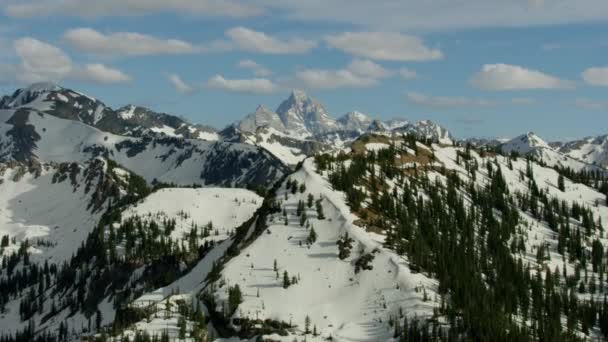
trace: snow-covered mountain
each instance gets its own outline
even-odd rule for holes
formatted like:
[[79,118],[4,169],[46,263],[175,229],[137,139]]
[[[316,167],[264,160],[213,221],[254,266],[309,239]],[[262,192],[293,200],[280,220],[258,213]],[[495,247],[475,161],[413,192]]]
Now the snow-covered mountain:
[[314,99],[311,98],[303,92],[298,90],[294,90],[287,99],[280,104],[276,111],[286,129],[302,137],[325,133],[331,131],[339,130],[339,125],[327,112],[323,105]]
[[[292,93],[284,111],[273,112],[262,106],[218,134],[219,141],[204,141],[175,117],[134,106],[105,110],[97,123],[76,105],[84,95],[49,84],[40,84],[0,99],[0,226],[0,341],[147,341],[150,334],[162,341],[337,341],[344,342],[602,340],[608,335],[608,307],[604,302],[607,239],[602,225],[608,220],[608,177],[602,173],[575,173],[582,170],[599,170],[607,137],[590,138],[552,146],[532,132],[500,143],[500,149],[486,150],[497,141],[471,140],[473,147],[457,142],[446,129],[432,122],[380,121],[354,111],[334,121],[317,102],[298,92]],[[55,100],[67,96],[69,105],[57,112]],[[114,118],[118,126],[103,129],[98,123]]]
[[543,162],[550,166],[557,166],[569,168],[579,171],[582,170],[597,170],[598,167],[577,158],[572,157],[555,149],[548,143],[533,132],[528,132],[512,139],[499,146],[506,153],[516,152],[522,155],[532,156],[538,160]]
[[357,111],[351,111],[336,120],[331,117],[322,104],[308,96],[303,91],[295,90],[280,105],[275,113],[261,105],[255,110],[220,132],[220,137],[226,141],[242,142],[264,147],[288,165],[294,165],[305,157],[324,151],[337,150],[350,144],[362,135],[369,133],[379,133],[388,135],[397,134],[411,134],[433,140],[439,143],[451,145],[454,140],[450,133],[444,128],[428,120],[411,123],[402,119],[394,119],[384,122]]
[[271,111],[260,104],[255,111],[249,114],[241,120],[233,124],[233,126],[242,132],[248,132],[252,133],[256,132],[258,128],[265,127],[269,127],[280,132],[284,132],[286,130],[280,117],[276,113]]
[[449,131],[443,127],[429,120],[422,120],[415,123],[408,123],[402,126],[392,129],[392,131],[400,133],[409,133],[426,139],[430,139],[442,144],[453,145],[454,139]]
[[585,162],[589,164],[597,165],[608,168],[608,135],[600,135],[602,136],[588,137],[578,140],[571,141],[559,144],[556,148],[558,151],[571,157]]
[[21,108],[14,110],[0,110],[0,162],[19,161],[56,162],[83,162],[98,156],[112,159],[141,175],[149,182],[158,181],[179,184],[230,185],[234,186],[259,185],[267,186],[287,171],[286,166],[269,152],[253,145],[218,141],[214,142],[165,136],[148,135],[141,137],[127,137],[105,132],[79,121],[60,118],[31,109]]
[[181,136],[180,137],[214,141],[218,139],[218,135],[213,128],[206,126],[194,125],[179,117],[163,113],[158,113],[146,108],[132,105],[127,105],[115,111],[97,99],[73,90],[67,89],[52,83],[37,83],[25,88],[16,90],[13,95],[4,97],[0,102],[0,109],[31,109],[60,118],[78,121],[97,128],[103,131],[119,135],[131,136],[154,135]]
[[337,120],[341,127],[339,128],[342,130],[353,131],[364,132],[368,131],[371,124],[373,120],[365,114],[357,111],[353,111],[346,114]]

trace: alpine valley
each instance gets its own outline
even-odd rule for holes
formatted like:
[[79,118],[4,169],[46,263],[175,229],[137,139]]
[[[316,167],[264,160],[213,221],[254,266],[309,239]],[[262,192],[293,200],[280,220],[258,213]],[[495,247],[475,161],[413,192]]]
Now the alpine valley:
[[115,110],[94,97],[50,83],[37,83],[0,98],[0,342],[127,341],[598,341],[608,339],[608,235],[603,226],[608,222],[608,135],[548,143],[531,131],[511,139],[457,139],[446,129],[430,121],[410,122],[402,118],[383,122],[356,110],[334,119],[320,102],[295,89],[274,111],[262,104],[222,131],[175,116],[131,104]]

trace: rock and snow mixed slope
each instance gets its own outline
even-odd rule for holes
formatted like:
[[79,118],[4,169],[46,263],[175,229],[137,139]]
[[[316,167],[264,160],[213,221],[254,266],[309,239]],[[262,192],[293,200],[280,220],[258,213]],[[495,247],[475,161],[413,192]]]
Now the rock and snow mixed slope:
[[108,171],[106,161],[95,159],[82,164],[74,163],[31,165],[16,162],[7,164],[0,164],[0,236],[8,235],[12,243],[2,251],[5,256],[17,252],[22,243],[28,239],[33,261],[46,261],[58,264],[69,259],[76,249],[92,230],[107,207],[109,202],[118,200],[125,190],[131,173],[118,168]]
[[560,144],[560,145],[557,149],[558,151],[571,157],[582,161],[586,163],[601,166],[608,169],[608,135],[601,135],[603,136],[589,137],[579,140],[572,141]]
[[115,111],[99,100],[71,89],[67,89],[52,83],[35,83],[28,87],[16,90],[11,96],[4,97],[0,102],[0,109],[10,109],[14,110],[28,108],[60,118],[78,121],[97,128],[103,131],[119,135],[140,136],[148,134],[174,136],[212,141],[219,139],[216,131],[210,127],[192,124],[179,117],[163,113],[158,113],[146,108],[132,105],[127,105]]
[[584,170],[598,170],[598,167],[586,162],[585,160],[574,157],[575,156],[579,156],[574,152],[572,156],[555,149],[541,138],[532,132],[526,133],[510,140],[500,145],[503,152],[507,153],[516,152],[522,155],[530,156],[551,166],[557,166],[566,168],[570,168],[577,171]]
[[154,180],[185,185],[197,184],[210,185],[269,185],[269,181],[278,178],[286,171],[286,167],[268,152],[252,145],[223,142],[212,142],[172,137],[126,137],[112,134],[75,120],[61,119],[51,115],[29,109],[21,108],[16,110],[0,110],[0,161],[21,160],[19,161],[37,160],[43,162],[83,162],[93,157],[100,156],[112,159],[141,175],[150,183]]

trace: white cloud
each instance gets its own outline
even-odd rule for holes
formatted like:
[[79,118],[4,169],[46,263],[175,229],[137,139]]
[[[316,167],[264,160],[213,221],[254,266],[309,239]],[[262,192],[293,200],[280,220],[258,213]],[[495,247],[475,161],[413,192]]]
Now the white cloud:
[[178,54],[195,52],[198,49],[190,43],[181,40],[173,39],[163,39],[135,32],[119,32],[108,34],[101,33],[91,28],[75,28],[67,31],[64,35],[64,39],[73,46],[82,51],[89,53],[101,55],[141,55],[164,54]]
[[27,0],[23,1],[14,1],[5,7],[5,13],[10,16],[23,18],[38,17],[46,17],[58,15],[65,16],[88,17],[119,16],[129,16],[150,14],[160,12],[172,12],[190,15],[211,16],[244,17],[259,15],[264,12],[263,8],[249,2],[234,0],[177,0],[171,1],[159,0],[37,0]]
[[596,86],[608,86],[608,67],[593,67],[587,69],[582,73],[582,77],[586,83]]
[[608,2],[604,0],[578,0],[574,1],[556,0],[468,0],[464,1],[444,0],[423,1],[419,0],[378,0],[374,1],[362,0],[335,0],[313,1],[266,0],[261,3],[269,3],[293,20],[308,20],[316,22],[338,22],[376,30],[395,31],[450,31],[456,29],[464,29],[490,27],[523,27],[539,25],[567,24],[580,22],[603,21],[608,15]]
[[516,65],[500,64],[487,64],[471,78],[471,83],[478,89],[499,91],[504,90],[544,89],[563,89],[574,88],[574,83],[570,81],[560,79],[554,76],[549,75],[536,70],[528,69]]
[[82,68],[75,70],[74,78],[78,78],[82,80],[105,84],[126,82],[131,80],[130,76],[127,75],[121,71],[116,69],[111,68],[99,63],[92,64],[87,64]]
[[12,68],[13,69],[11,77],[22,83],[29,83],[47,81],[59,81],[65,79],[73,79],[103,84],[129,81],[131,78],[119,70],[108,67],[102,64],[95,63],[82,66],[75,65],[67,54],[60,49],[52,45],[30,37],[25,37],[14,42],[14,48],[16,53],[20,60],[20,64]]
[[236,47],[242,50],[258,53],[277,54],[298,54],[307,52],[316,46],[316,41],[295,38],[283,40],[273,37],[262,32],[255,31],[244,27],[236,27],[226,31],[225,33]]
[[216,75],[207,81],[207,86],[211,88],[219,89],[233,92],[253,94],[271,94],[278,90],[278,86],[270,80],[265,78],[241,79],[227,79],[220,75]]
[[194,92],[194,88],[183,81],[179,75],[173,73],[169,73],[167,77],[169,81],[179,93],[186,94],[190,94]]
[[582,108],[586,109],[595,110],[608,110],[608,101],[601,101],[593,100],[585,98],[577,98],[575,101],[575,105]]
[[406,95],[408,101],[412,103],[420,106],[440,108],[472,107],[485,107],[495,105],[492,101],[481,99],[474,99],[463,97],[434,96],[427,95],[416,92],[408,92]]
[[348,53],[356,56],[379,60],[408,61],[418,61],[435,60],[443,58],[443,53],[438,49],[430,48],[424,45],[423,41],[416,37],[399,33],[391,32],[346,32],[341,34],[325,36],[325,40],[330,47],[336,48]]
[[15,51],[21,62],[16,77],[20,82],[29,83],[45,81],[56,81],[64,78],[72,72],[72,62],[69,56],[60,49],[54,46],[30,37],[25,37],[14,42]]
[[252,70],[255,76],[264,77],[270,76],[272,73],[270,70],[252,60],[248,59],[244,59],[246,60],[241,60],[237,65],[238,67],[247,69]]
[[417,78],[417,74],[416,71],[406,68],[401,68],[399,71],[400,76],[404,79],[407,80],[411,80]]
[[102,0],[3,0],[5,13],[15,17],[40,17],[63,16],[95,17],[116,15],[118,16],[173,12],[189,16],[214,16],[243,17],[267,14],[284,20],[324,22],[348,24],[375,30],[402,31],[448,31],[456,29],[464,29],[490,27],[521,27],[539,25],[565,24],[605,20],[608,14],[608,2],[604,0],[578,0],[574,1],[556,0],[470,0],[463,1],[445,0],[422,1],[418,0],[323,0],[297,1],[293,0]]
[[384,78],[389,76],[393,73],[380,65],[372,61],[368,60],[359,59],[355,59],[349,64],[348,69],[352,72],[358,75],[371,78],[378,79]]
[[333,89],[346,87],[351,88],[369,87],[377,84],[377,80],[372,78],[364,77],[356,74],[349,70],[344,69],[336,70],[312,69],[308,69],[304,70],[296,71],[296,79],[304,84],[304,87],[320,89]]
[[297,71],[295,77],[296,81],[306,88],[323,89],[350,88],[362,88],[377,85],[380,79],[388,77],[392,75],[391,71],[386,69],[378,64],[368,60],[355,59],[346,68],[337,70],[327,69],[306,69]]

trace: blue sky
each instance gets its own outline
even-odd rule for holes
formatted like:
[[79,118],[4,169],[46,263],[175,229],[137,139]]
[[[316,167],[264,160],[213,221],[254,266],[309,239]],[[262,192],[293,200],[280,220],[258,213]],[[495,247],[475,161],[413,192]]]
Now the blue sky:
[[327,0],[323,1],[225,0],[112,0],[98,1],[56,0],[22,1],[4,0],[0,5],[0,92],[7,93],[35,81],[51,81],[95,96],[113,107],[134,103],[221,128],[263,104],[273,109],[295,88],[302,89],[323,103],[334,118],[354,109],[382,119],[401,117],[411,120],[431,119],[447,127],[457,136],[509,137],[531,130],[550,140],[608,133],[608,5],[605,0],[464,0],[394,1]]

